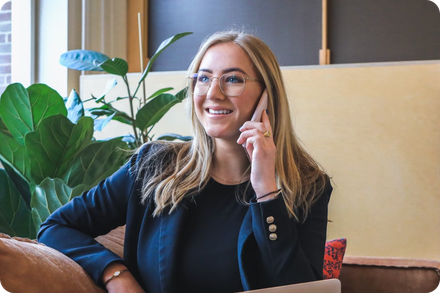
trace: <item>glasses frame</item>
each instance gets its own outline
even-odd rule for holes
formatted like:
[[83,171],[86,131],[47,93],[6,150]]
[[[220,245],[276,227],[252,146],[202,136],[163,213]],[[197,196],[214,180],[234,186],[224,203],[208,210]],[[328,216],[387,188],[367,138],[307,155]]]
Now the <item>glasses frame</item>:
[[[260,80],[248,77],[241,74],[235,74],[235,76],[240,76],[244,79],[243,86],[241,92],[237,95],[229,95],[225,93],[220,82],[220,79],[224,76],[229,74],[231,73],[227,73],[223,74],[219,77],[206,77],[209,79],[209,83],[205,93],[201,94],[196,94],[202,96],[207,94],[212,84],[213,79],[218,79],[219,81],[219,86],[222,93],[227,96],[232,97],[236,97],[240,96],[243,92],[245,88],[246,82],[246,80],[261,82]],[[200,73],[195,73],[189,76],[186,76],[187,80],[192,82],[197,81],[197,77]],[[190,93],[194,95],[195,94],[190,83],[188,83],[188,88]]]

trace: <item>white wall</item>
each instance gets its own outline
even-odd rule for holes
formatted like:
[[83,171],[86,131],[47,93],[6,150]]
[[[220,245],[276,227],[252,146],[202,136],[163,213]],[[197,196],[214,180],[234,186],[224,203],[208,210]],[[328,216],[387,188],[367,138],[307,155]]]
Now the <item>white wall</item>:
[[21,0],[13,2],[12,11],[12,32],[15,37],[12,38],[12,82],[20,82],[26,87],[34,83],[44,83],[55,89],[63,96],[67,96],[73,88],[79,91],[79,80],[80,72],[67,69],[59,64],[59,57],[66,51],[76,49],[83,49],[99,51],[112,57],[118,57],[126,59],[126,13],[127,5],[126,1],[113,0]]

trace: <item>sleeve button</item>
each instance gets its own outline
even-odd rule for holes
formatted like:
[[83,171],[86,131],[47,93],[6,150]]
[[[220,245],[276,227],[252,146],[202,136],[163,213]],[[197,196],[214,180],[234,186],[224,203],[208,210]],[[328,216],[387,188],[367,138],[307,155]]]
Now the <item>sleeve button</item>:
[[275,241],[277,238],[277,234],[273,233],[272,232],[269,236],[269,239],[273,241]]
[[269,227],[269,231],[271,232],[275,232],[277,230],[277,226],[275,224],[271,224]]
[[274,222],[274,217],[273,216],[269,216],[268,218],[267,216],[266,222],[270,224]]

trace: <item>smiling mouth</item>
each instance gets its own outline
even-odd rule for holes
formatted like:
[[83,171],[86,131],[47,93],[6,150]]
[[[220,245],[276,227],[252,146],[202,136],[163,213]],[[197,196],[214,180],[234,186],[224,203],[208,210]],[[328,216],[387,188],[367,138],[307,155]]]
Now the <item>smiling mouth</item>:
[[213,114],[222,115],[226,115],[232,113],[232,111],[230,110],[215,110],[208,108],[207,111],[208,113]]

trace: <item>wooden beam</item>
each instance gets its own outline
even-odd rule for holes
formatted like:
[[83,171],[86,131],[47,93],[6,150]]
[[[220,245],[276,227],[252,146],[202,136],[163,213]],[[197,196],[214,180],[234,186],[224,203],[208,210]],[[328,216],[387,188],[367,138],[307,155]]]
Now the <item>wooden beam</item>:
[[326,65],[330,64],[330,50],[326,48],[328,46],[327,42],[328,26],[327,27],[328,19],[327,21],[328,9],[327,0],[322,0],[322,48],[319,53],[320,61],[320,65]]
[[148,62],[148,0],[130,0],[126,2],[128,6],[127,9],[127,60],[129,67],[129,72],[141,72],[140,63],[139,41],[138,18],[138,13],[141,13],[142,17],[142,44],[144,60],[143,61],[145,67]]

